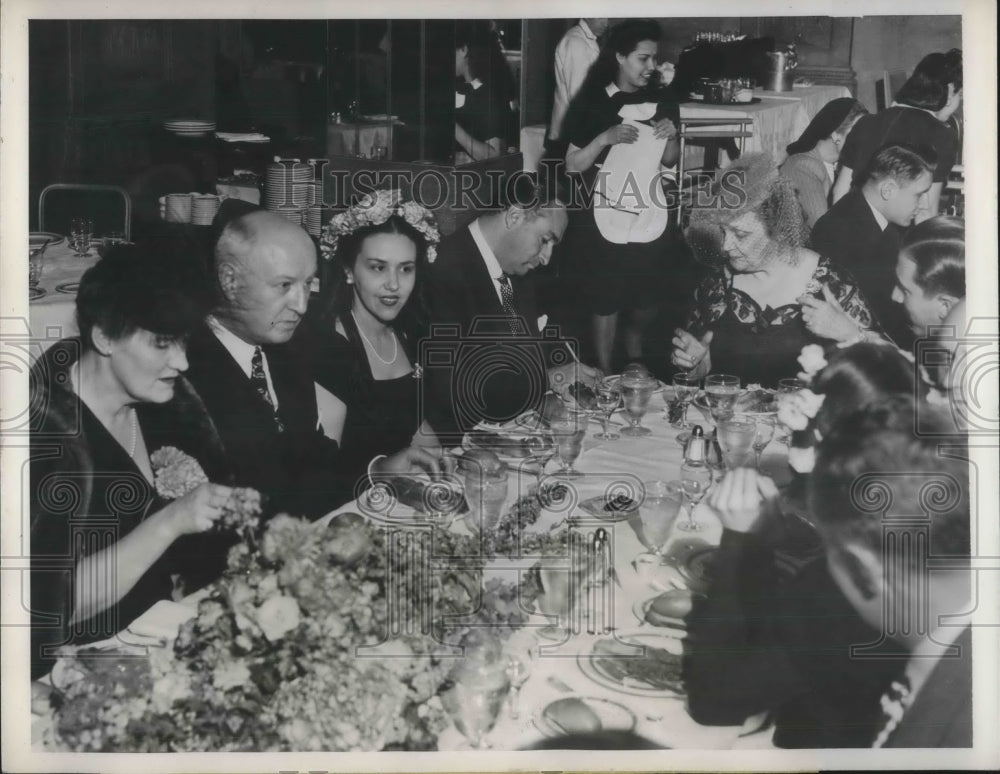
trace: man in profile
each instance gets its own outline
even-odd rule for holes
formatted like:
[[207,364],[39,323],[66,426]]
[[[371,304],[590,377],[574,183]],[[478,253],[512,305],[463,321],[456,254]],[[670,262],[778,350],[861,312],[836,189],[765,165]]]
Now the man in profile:
[[435,367],[435,357],[429,356],[425,408],[433,417],[431,423],[439,433],[465,433],[480,420],[503,422],[538,404],[547,387],[595,377],[597,370],[571,362],[570,352],[551,328],[546,334],[538,302],[535,270],[548,263],[567,226],[567,209],[555,186],[538,185],[531,176],[519,175],[512,182],[511,204],[501,210],[482,215],[467,226],[442,240],[436,261],[431,265],[428,288],[433,336],[424,343],[437,348],[436,334],[445,329],[454,333],[452,359],[446,368]]

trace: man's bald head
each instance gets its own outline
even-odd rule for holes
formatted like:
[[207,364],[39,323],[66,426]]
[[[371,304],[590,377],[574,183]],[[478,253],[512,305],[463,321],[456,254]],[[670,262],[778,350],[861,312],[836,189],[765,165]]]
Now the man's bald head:
[[223,299],[216,316],[234,333],[253,345],[282,343],[290,339],[306,309],[310,286],[316,271],[316,248],[309,236],[300,226],[270,212],[258,211],[233,219],[223,229],[214,249],[214,267]]

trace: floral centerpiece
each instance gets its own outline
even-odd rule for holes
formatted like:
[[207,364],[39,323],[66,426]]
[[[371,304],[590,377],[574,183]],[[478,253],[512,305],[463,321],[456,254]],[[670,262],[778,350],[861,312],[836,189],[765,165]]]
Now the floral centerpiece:
[[85,649],[62,661],[53,674],[55,719],[46,747],[79,751],[281,751],[434,749],[440,732],[450,724],[438,695],[458,657],[473,646],[482,649],[485,632],[492,655],[526,620],[531,591],[493,579],[484,584],[481,561],[453,562],[427,531],[384,530],[353,514],[342,514],[324,528],[282,514],[273,518],[256,541],[239,543],[230,552],[227,572],[199,602],[197,615],[182,626],[173,648],[152,648],[140,658]]

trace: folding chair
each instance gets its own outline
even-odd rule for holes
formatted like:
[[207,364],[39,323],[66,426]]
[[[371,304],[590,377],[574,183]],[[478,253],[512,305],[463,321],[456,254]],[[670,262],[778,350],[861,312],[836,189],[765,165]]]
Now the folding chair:
[[681,194],[680,201],[686,200],[684,193],[689,188],[685,180],[685,150],[687,141],[693,139],[720,139],[725,138],[738,139],[739,151],[741,155],[745,152],[745,140],[753,136],[753,119],[747,116],[688,118],[682,116],[680,120],[679,133],[680,149],[677,173],[677,184]]
[[47,186],[39,196],[38,215],[39,230],[68,234],[71,220],[76,217],[86,217],[94,223],[94,236],[101,236],[114,231],[124,232],[127,241],[131,241],[132,221],[132,209],[131,198],[125,189],[117,186],[92,184],[58,183]]

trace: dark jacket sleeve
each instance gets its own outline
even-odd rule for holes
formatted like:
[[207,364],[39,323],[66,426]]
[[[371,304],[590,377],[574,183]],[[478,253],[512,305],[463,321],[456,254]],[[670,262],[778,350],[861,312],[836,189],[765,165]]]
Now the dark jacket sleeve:
[[773,554],[755,536],[726,530],[713,561],[714,581],[706,599],[695,606],[688,619],[689,635],[686,645],[683,666],[689,713],[699,723],[710,725],[737,725],[751,715],[776,707],[786,698],[805,689],[775,629],[778,588]]

